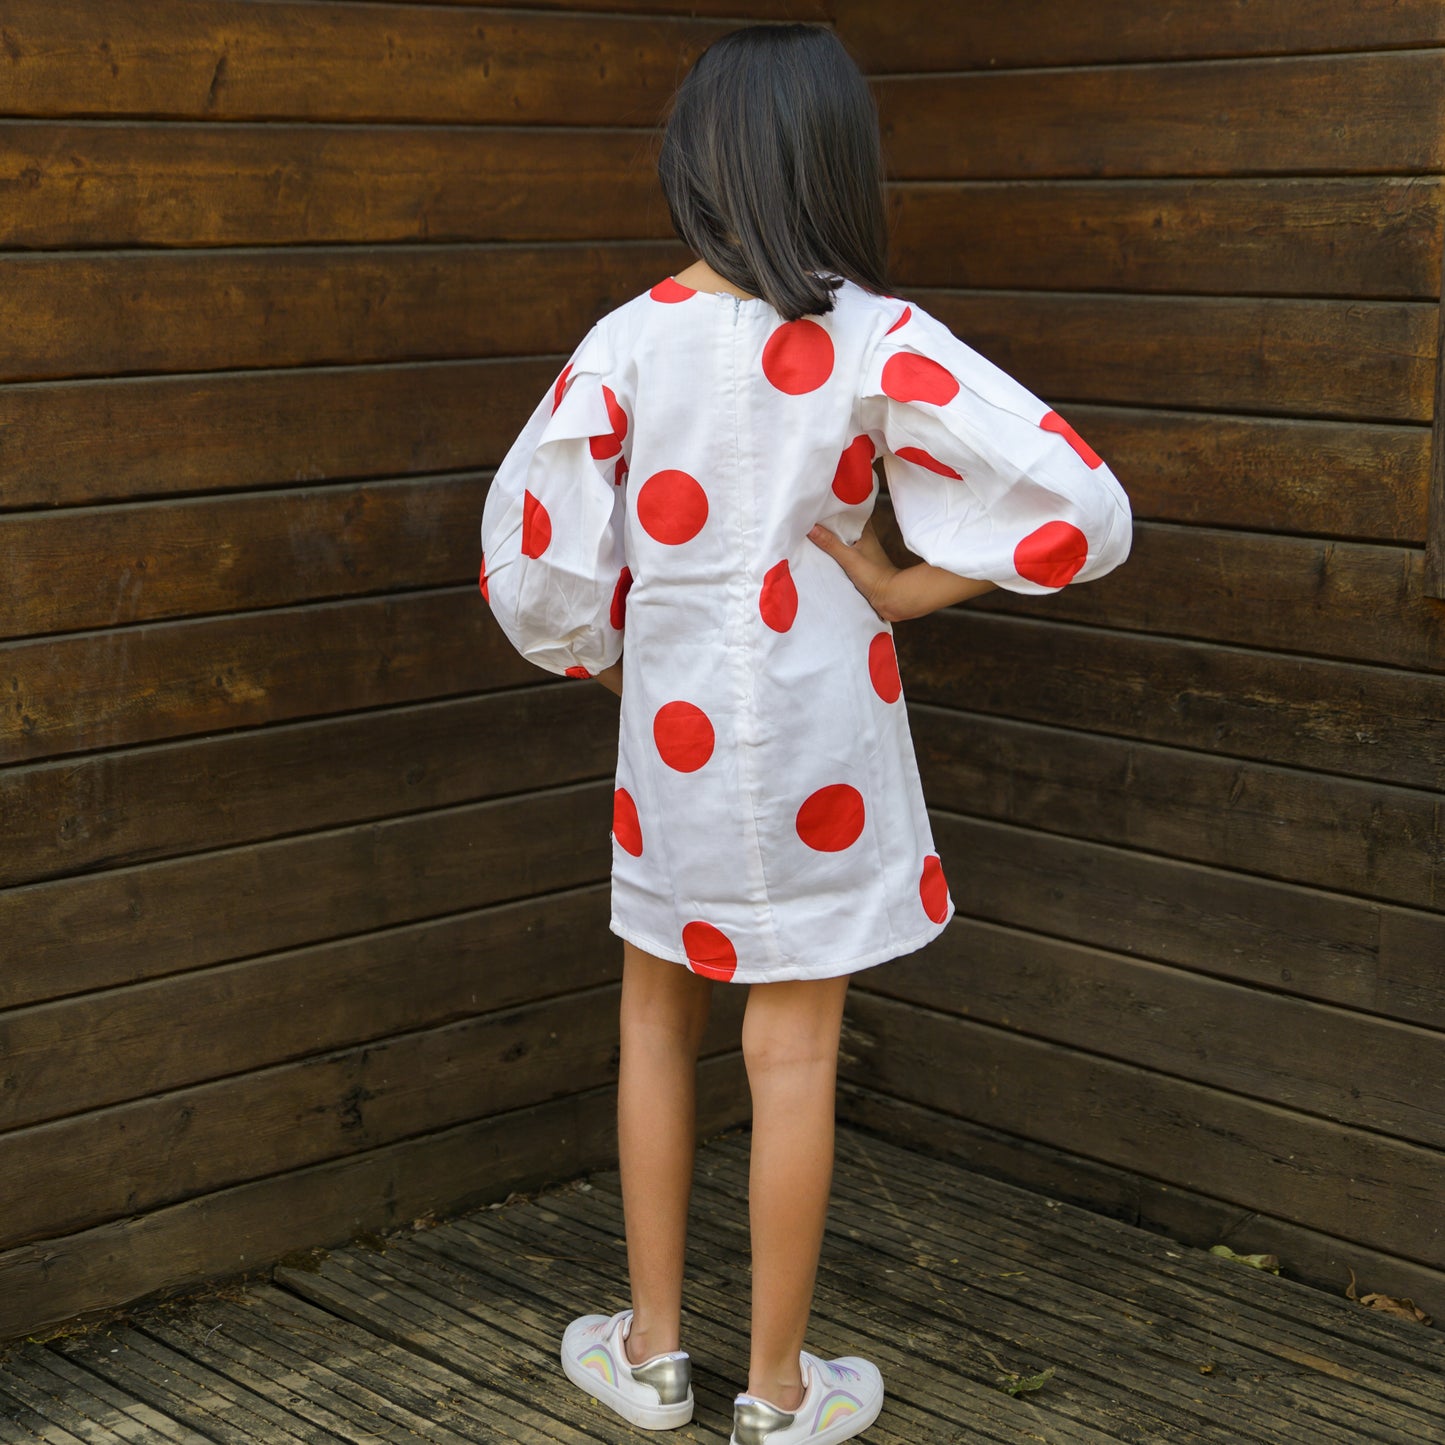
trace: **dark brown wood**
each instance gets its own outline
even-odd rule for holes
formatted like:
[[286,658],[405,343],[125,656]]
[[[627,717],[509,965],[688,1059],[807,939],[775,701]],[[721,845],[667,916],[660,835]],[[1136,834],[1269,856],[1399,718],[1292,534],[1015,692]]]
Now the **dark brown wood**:
[[10,181],[0,227],[0,248],[166,247],[343,243],[502,241],[669,238],[673,234],[655,174],[653,137],[646,131],[459,127],[447,129],[342,125],[0,123],[0,184]]
[[1050,402],[1084,401],[1378,421],[1429,422],[1434,405],[1436,308],[1433,304],[1101,295],[1069,293],[919,291],[916,299],[971,345]]
[[[762,21],[814,21],[831,19],[835,0],[633,0],[622,6],[615,0],[528,0],[525,8],[533,10],[603,11],[653,15],[673,14]],[[473,7],[494,6],[502,8],[517,8],[514,0],[391,0],[397,4],[441,4]]]
[[0,380],[445,359],[571,351],[598,316],[645,290],[686,256],[675,243],[530,247],[314,248],[252,252],[0,257],[0,325],[11,338],[0,367]]
[[1434,1204],[1440,1181],[1435,1152],[1135,1066],[860,992],[851,1002],[850,1054],[843,1076],[868,1087],[1000,1129],[1028,1117],[1031,1137],[1202,1192],[1439,1268],[1445,1251],[1445,1227]]
[[1436,378],[1432,432],[1425,580],[1426,594],[1435,599],[1445,599],[1445,280],[1442,280],[1441,301],[1438,310]]
[[959,910],[983,923],[1043,934],[1349,1010],[1386,1015],[1423,1028],[1445,1028],[1439,973],[1432,968],[1445,938],[1445,924],[1437,913],[1406,909],[1008,825],[937,812],[935,832]]
[[1435,50],[1404,50],[1315,58],[1296,57],[879,79],[876,83],[890,172],[898,179],[971,180],[1037,177],[1216,176],[1350,174],[1437,174],[1445,169],[1445,132],[1421,118],[1438,113],[1445,93],[1445,71]]
[[1438,178],[1321,178],[1317,179],[994,182],[903,184],[893,188],[895,282],[899,287],[934,286],[1357,297],[1427,299],[1437,295],[1445,186]]
[[457,585],[476,577],[480,553],[479,524],[487,488],[487,476],[476,473],[401,481],[256,492],[247,496],[176,502],[164,507],[119,506],[0,519],[0,552],[11,558],[11,588],[0,601],[0,635],[12,639],[170,618],[267,608],[386,592]]
[[1105,0],[1083,9],[1061,0],[1015,0],[1008,6],[939,6],[915,0],[880,8],[873,0],[835,0],[833,11],[840,34],[871,72],[965,70],[1194,58],[1380,49],[1445,44],[1445,21],[1435,0],[1280,0],[1262,6],[1246,0],[1219,0],[1207,6],[1141,8],[1131,0]]
[[172,377],[0,386],[0,455],[6,478],[0,509],[55,506],[246,489],[288,483],[454,471],[497,463],[564,364],[572,343],[558,356]]
[[[155,1291],[263,1266],[307,1244],[333,1244],[364,1231],[401,1227],[426,1211],[458,1211],[615,1161],[615,1090],[602,1088],[293,1172],[276,1175],[181,1203],[130,1221],[117,1221],[66,1238],[18,1248],[0,1255],[6,1288],[0,1295],[0,1339],[38,1331],[86,1313],[115,1307]],[[717,1133],[747,1118],[746,1082],[740,1055],[722,1055],[699,1070],[699,1131]]]
[[[566,995],[548,995],[539,1001],[265,1069],[252,1067],[247,1073],[0,1135],[0,1161],[13,1177],[35,1179],[35,1187],[11,1194],[0,1208],[0,1249],[68,1234],[277,1173],[369,1151],[423,1132],[437,1131],[616,1083],[619,982]],[[705,1057],[736,1050],[746,990],[725,989],[715,1002],[703,1048]],[[577,940],[596,947],[606,925]]]
[[536,682],[540,671],[520,657],[500,631],[473,587],[277,610],[212,620],[183,621],[0,646],[0,683],[5,701],[0,718],[0,762],[10,762],[399,703]]
[[[1034,1036],[1437,1149],[1445,1143],[1444,1081],[1434,1075],[1444,1034],[1228,982],[1062,941],[964,919],[924,954],[871,970],[857,982],[867,992]],[[1347,1075],[1338,1068],[1341,1056],[1353,1059]]]
[[1351,539],[1424,544],[1431,438],[1424,426],[1390,426],[1074,405],[1068,417],[1126,485],[1135,518]]
[[[0,885],[26,883],[345,824],[604,776],[615,764],[617,702],[603,689],[543,685],[498,693],[102,753],[0,770]],[[14,969],[0,985],[0,999],[19,1000]]]
[[[475,805],[419,814],[18,889],[0,893],[0,915],[8,945],[56,997],[417,921],[604,880],[610,865],[611,779]],[[33,997],[34,983],[21,987]]]
[[1152,741],[1174,746],[1428,789],[1445,787],[1445,762],[1438,739],[1439,717],[1445,714],[1445,679],[1434,675],[1206,644],[958,608],[903,624],[896,633],[903,679],[909,699]]
[[255,8],[219,0],[143,0],[119,9],[97,0],[11,0],[6,9],[7,44],[0,56],[0,88],[9,115],[241,120],[249,119],[648,126],[656,123],[681,74],[704,45],[730,26],[680,16],[535,14],[437,6],[270,3]]
[[[594,885],[535,900],[527,899],[154,980],[147,988],[119,987],[54,1003],[0,1012],[0,1037],[13,1087],[4,1098],[3,1126],[6,1130],[204,1083],[425,1028],[433,1028],[531,1000],[609,985],[620,977],[622,946],[608,932],[608,889]],[[206,1019],[206,1049],[174,1027],[175,1020]]]
[[1421,908],[1445,910],[1439,883],[1445,863],[1445,839],[1437,792],[1383,787],[1379,782],[1338,778],[1048,727],[915,707],[915,736],[930,801],[942,808],[1313,886]]

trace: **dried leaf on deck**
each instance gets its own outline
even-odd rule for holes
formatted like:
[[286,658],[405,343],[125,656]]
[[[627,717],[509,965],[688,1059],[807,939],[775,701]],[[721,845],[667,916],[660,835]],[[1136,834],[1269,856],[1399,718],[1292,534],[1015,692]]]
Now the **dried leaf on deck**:
[[1280,1271],[1279,1259],[1276,1255],[1268,1253],[1244,1254],[1237,1254],[1227,1246],[1219,1244],[1210,1248],[1210,1253],[1242,1263],[1257,1269],[1264,1270],[1278,1275]]
[[1432,1317],[1417,1306],[1408,1297],[1396,1298],[1377,1292],[1371,1292],[1361,1296],[1356,1294],[1356,1279],[1353,1269],[1349,1269],[1350,1283],[1345,1292],[1347,1298],[1363,1306],[1426,1325],[1432,1324]]

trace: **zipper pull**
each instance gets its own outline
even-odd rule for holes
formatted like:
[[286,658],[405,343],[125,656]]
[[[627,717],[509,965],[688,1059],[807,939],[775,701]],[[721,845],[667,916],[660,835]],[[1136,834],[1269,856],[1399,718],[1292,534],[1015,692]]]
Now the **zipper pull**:
[[734,310],[734,325],[736,326],[740,312],[741,298],[733,296]]

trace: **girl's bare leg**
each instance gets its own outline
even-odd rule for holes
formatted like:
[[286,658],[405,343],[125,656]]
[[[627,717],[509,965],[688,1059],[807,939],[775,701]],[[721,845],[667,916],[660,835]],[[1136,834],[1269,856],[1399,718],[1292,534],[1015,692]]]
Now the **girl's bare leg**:
[[696,1063],[710,1003],[712,983],[678,963],[656,957],[624,942],[618,1105],[619,1155],[633,1314],[626,1350],[633,1364],[680,1346],[680,1318],[686,1232],[696,1141]]
[[849,975],[836,978],[752,985],[743,1023],[743,1046],[753,1104],[750,1177],[750,1215],[752,1242],[752,1307],[750,1364],[747,1392],[786,1410],[796,1408],[803,1396],[799,1359],[809,1318],[832,1181],[837,1065],[842,1014]]

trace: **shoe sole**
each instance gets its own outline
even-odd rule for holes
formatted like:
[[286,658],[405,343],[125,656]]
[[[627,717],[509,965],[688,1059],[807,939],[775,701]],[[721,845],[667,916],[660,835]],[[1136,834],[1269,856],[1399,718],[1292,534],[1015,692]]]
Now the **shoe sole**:
[[638,1427],[656,1430],[677,1428],[691,1421],[694,1411],[694,1397],[690,1389],[685,1400],[674,1405],[648,1405],[627,1399],[621,1392],[607,1385],[595,1372],[575,1363],[564,1354],[560,1361],[568,1378],[587,1394]]

